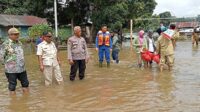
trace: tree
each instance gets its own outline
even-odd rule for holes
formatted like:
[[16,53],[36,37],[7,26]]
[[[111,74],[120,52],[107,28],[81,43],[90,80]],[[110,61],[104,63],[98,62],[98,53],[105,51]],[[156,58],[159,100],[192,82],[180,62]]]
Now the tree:
[[197,21],[200,22],[200,15],[197,16]]
[[51,27],[48,26],[50,25],[44,24],[38,24],[36,25],[35,25],[31,27],[28,29],[28,33],[30,38],[35,38],[39,36],[41,36],[44,31],[48,31],[52,32],[53,31]]
[[28,13],[28,9],[22,6],[26,6],[27,4],[27,0],[17,0],[19,1],[13,0],[1,0],[0,3],[2,6],[1,11],[0,9],[1,13],[8,14],[20,14],[18,15],[27,14]]
[[[63,7],[63,5],[58,4],[58,16],[59,26],[65,25],[71,23],[73,27],[73,25],[83,25],[87,24],[90,19],[92,20],[93,24],[93,32],[96,33],[98,29],[99,30],[101,25],[106,23],[111,30],[121,29],[125,27],[129,27],[129,23],[130,19],[144,18],[148,18],[152,16],[153,12],[154,9],[157,4],[154,0],[71,0],[67,0],[67,5]],[[54,23],[53,0],[1,0],[0,3],[1,4],[7,5],[0,9],[1,12],[9,14],[15,14],[24,15],[22,14],[34,15],[40,17],[47,18],[47,19],[51,25],[54,25]],[[152,22],[146,21],[134,21],[134,25],[135,29],[137,27],[147,28],[151,27],[148,25]]]
[[102,6],[101,9],[95,9],[92,14],[92,20],[94,23],[96,30],[98,30],[102,24],[106,24],[112,29],[110,30],[119,29],[124,25],[122,24],[125,24],[127,16],[128,16],[128,8],[127,4],[126,4],[123,2],[119,3],[116,3],[112,5],[108,6]]
[[[172,18],[172,16],[170,12],[168,11],[164,12],[159,14],[160,18],[168,18]],[[162,19],[161,22],[161,24],[162,22],[164,26],[169,26],[169,25],[171,21],[172,20],[166,19]]]

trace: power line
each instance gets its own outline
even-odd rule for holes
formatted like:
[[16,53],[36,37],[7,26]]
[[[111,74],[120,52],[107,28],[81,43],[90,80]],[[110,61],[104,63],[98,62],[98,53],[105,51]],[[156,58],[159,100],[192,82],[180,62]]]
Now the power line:
[[142,18],[134,19],[132,20],[139,21],[152,20],[177,20],[180,19],[178,20],[185,19],[191,19],[196,20],[196,18],[194,17],[192,18]]

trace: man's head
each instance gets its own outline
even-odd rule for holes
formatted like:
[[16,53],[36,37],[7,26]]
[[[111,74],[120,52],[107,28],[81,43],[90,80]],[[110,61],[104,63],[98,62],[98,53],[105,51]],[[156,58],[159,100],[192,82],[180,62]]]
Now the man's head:
[[160,27],[164,26],[164,24],[162,23],[160,23]]
[[14,41],[17,41],[19,37],[20,32],[19,31],[18,29],[14,28],[10,28],[8,31],[9,38]]
[[43,38],[47,43],[51,43],[52,41],[52,33],[47,31],[43,32]]
[[107,32],[108,28],[107,30],[107,25],[103,24],[101,27],[101,29],[103,33]]
[[81,32],[82,34],[81,29],[81,27],[79,26],[75,26],[74,28],[74,32],[75,36],[80,37],[81,37]]
[[153,32],[152,30],[149,30],[148,33],[149,38],[152,38]]
[[175,30],[176,29],[176,25],[174,24],[170,24],[170,29]]

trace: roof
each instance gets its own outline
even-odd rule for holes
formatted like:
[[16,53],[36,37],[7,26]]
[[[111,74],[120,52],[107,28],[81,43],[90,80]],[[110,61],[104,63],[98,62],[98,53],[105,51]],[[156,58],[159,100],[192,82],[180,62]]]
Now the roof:
[[179,28],[193,28],[198,26],[199,24],[199,22],[176,22],[176,26]]
[[14,26],[12,25],[17,26],[32,26],[36,24],[48,23],[46,22],[48,21],[44,18],[40,18],[35,16],[30,16],[14,15],[10,15],[0,14],[0,25],[5,26]]

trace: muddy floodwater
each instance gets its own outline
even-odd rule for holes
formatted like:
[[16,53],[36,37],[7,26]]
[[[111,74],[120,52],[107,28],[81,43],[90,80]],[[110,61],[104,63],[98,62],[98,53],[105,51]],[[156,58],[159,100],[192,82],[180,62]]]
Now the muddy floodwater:
[[42,73],[39,71],[37,58],[34,53],[30,51],[29,47],[26,47],[26,66],[30,82],[30,95],[23,95],[20,88],[20,84],[18,81],[17,93],[16,97],[10,97],[8,94],[7,85],[7,81],[3,71],[3,66],[0,66],[0,112],[200,112],[200,48],[192,46],[191,42],[186,41],[184,42],[178,42],[177,45],[175,55],[175,65],[174,70],[170,72],[166,71],[160,73],[155,62],[152,69],[138,69],[136,66],[136,62],[134,53],[129,51],[130,49],[123,48],[120,55],[120,64],[111,63],[111,68],[99,68],[97,54],[94,49],[90,49],[91,59],[87,66],[86,75],[86,79],[82,81],[78,80],[77,78],[75,82],[69,82],[69,66],[67,62],[67,54],[66,50],[60,51],[59,55],[62,61],[62,74],[65,80],[65,84],[63,86],[59,86],[55,83],[50,87],[45,87]]

